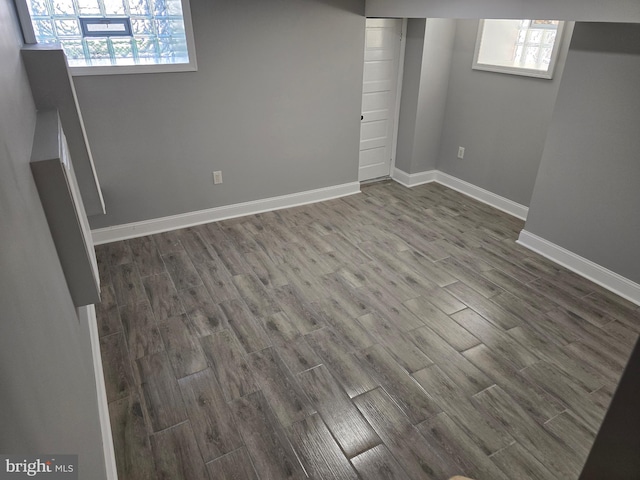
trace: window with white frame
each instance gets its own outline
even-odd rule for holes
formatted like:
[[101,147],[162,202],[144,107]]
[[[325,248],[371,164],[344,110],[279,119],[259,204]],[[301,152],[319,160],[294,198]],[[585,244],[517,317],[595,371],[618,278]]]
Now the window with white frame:
[[188,0],[15,0],[26,3],[28,16],[23,8],[19,8],[26,43],[59,44],[66,54],[73,75],[124,73],[145,73],[196,70],[195,52]]
[[526,19],[510,20],[486,19],[480,21],[473,65],[474,69],[545,78],[552,78],[561,41],[564,22],[555,20],[536,20]]

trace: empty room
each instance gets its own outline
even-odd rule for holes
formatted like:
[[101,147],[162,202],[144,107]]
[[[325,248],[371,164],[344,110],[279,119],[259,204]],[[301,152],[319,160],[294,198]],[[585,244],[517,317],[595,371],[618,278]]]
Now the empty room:
[[55,470],[58,477],[102,480],[149,479],[628,479],[640,477],[640,348],[637,344],[640,328],[640,95],[640,7],[633,1],[371,0],[0,0],[0,375],[0,478],[25,478]]

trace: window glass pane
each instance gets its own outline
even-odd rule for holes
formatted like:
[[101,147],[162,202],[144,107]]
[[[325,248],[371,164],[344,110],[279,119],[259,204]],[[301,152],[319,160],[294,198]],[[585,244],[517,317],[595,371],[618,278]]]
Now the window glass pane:
[[180,0],[166,0],[166,10],[168,15],[177,16],[183,17],[182,16],[182,5]]
[[125,6],[122,0],[103,0],[104,6],[104,10],[106,15],[123,15],[126,13]]
[[544,72],[548,71],[551,64],[559,22],[552,20],[497,20],[489,19],[482,22],[482,29],[479,34],[474,68],[479,68],[483,65],[489,66],[504,67],[501,71],[507,71],[520,68]]
[[[135,44],[138,55],[142,63],[149,63],[148,59],[153,59],[157,57],[157,40],[152,37],[135,37]],[[142,62],[144,58],[146,61]]]
[[53,6],[53,15],[74,15],[75,13],[74,5],[72,0],[52,0]]
[[30,12],[32,16],[48,15],[48,11],[47,4],[45,0],[32,0],[30,6]]
[[180,36],[184,36],[184,27],[183,23],[181,19],[177,20],[173,19],[160,19],[156,21],[157,32],[159,36],[173,36],[180,33]]
[[129,9],[131,15],[150,15],[151,11],[149,7],[149,4],[147,0],[129,0]]
[[115,64],[120,65],[130,65],[135,64],[133,56],[133,51],[132,42],[130,38],[114,38],[110,40],[112,49],[114,54]]
[[152,35],[155,33],[154,29],[154,25],[152,21],[148,19],[132,18],[131,22],[132,24],[132,28],[134,35]]
[[168,38],[162,38],[162,37],[158,39],[159,41],[160,57],[162,57],[164,63],[183,63],[188,56],[186,41],[180,39]]
[[85,53],[82,41],[78,39],[66,39],[61,41],[62,46],[67,56],[68,61],[70,66],[80,66],[85,65]]
[[109,52],[108,40],[105,38],[88,38],[84,40],[88,49],[91,65],[111,65],[111,56]]
[[79,15],[86,16],[100,16],[101,14],[100,6],[97,0],[78,0],[78,9],[77,11]]
[[76,37],[80,35],[80,28],[77,19],[72,19],[70,20],[55,20],[55,24],[56,32],[59,37]]
[[531,43],[540,43],[542,38],[542,30],[535,30],[537,29],[531,30],[531,28],[528,32],[528,42]]
[[37,19],[32,22],[34,29],[36,35],[39,41],[43,43],[50,43],[56,40],[55,32],[52,21],[48,19]]

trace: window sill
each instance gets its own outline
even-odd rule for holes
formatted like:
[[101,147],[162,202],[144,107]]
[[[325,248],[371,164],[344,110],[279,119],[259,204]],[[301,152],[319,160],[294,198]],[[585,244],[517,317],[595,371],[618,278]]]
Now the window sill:
[[114,75],[127,74],[173,73],[174,72],[190,72],[197,71],[197,66],[195,61],[190,63],[162,64],[136,65],[124,65],[84,66],[68,67],[72,76]]
[[553,71],[546,71],[531,69],[514,67],[483,64],[473,63],[472,69],[512,75],[522,76],[545,79],[553,79]]

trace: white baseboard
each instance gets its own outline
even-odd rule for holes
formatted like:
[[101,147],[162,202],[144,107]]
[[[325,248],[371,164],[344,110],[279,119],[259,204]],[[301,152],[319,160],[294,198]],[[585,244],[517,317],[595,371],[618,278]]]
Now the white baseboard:
[[102,436],[106,475],[106,480],[117,480],[117,469],[107,399],[103,370],[100,348],[96,314],[94,305],[83,306],[78,308],[78,313],[82,321],[88,324],[94,371],[96,386],[99,420]]
[[413,174],[409,174],[397,168],[394,168],[391,176],[392,179],[406,187],[413,187],[424,184],[432,182],[436,180],[436,176],[438,172],[435,170],[421,172]]
[[595,263],[549,241],[525,230],[521,230],[517,243],[588,279],[622,297],[640,306],[640,285],[626,278]]
[[411,174],[395,168],[392,175],[392,179],[406,187],[413,187],[434,181],[466,195],[523,220],[526,220],[528,212],[528,207],[522,205],[484,189],[445,173],[437,170],[433,170]]
[[437,182],[450,188],[507,213],[525,221],[528,213],[528,207],[522,205],[484,189],[445,173],[438,171],[436,178]]
[[96,245],[149,235],[221,220],[303,205],[333,199],[358,193],[360,192],[360,185],[359,181],[297,193],[203,210],[126,224],[92,230],[93,243]]

